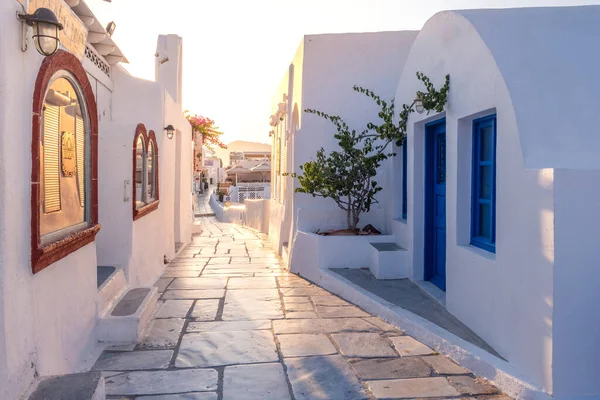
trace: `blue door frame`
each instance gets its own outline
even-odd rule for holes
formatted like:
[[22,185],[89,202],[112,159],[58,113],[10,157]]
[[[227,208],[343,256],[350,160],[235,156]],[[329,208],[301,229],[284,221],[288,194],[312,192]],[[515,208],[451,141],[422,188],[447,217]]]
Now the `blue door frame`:
[[430,281],[442,290],[446,291],[446,122],[444,118],[425,125],[425,226],[425,274],[424,279]]

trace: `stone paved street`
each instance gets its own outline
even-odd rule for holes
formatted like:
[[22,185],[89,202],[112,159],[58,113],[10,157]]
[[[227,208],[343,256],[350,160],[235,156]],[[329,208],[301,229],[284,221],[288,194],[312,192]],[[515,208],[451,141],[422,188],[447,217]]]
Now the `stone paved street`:
[[390,325],[305,280],[287,272],[282,267],[278,258],[268,246],[265,235],[231,224],[219,223],[211,216],[202,219],[203,232],[169,264],[165,273],[156,284],[161,293],[159,309],[146,337],[132,351],[104,352],[93,368],[104,371],[109,399],[188,400],[288,400],[337,400],[423,398],[508,400],[492,386],[474,377],[466,370]]

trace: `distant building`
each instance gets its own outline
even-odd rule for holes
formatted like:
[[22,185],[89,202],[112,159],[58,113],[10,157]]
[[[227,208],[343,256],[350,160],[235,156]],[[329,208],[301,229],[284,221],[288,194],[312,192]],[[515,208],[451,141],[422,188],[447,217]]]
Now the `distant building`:
[[227,148],[223,149],[219,148],[215,150],[215,156],[221,159],[224,167],[231,167],[237,164],[238,161],[243,160],[253,160],[258,162],[271,159],[271,145],[263,143],[243,141],[234,141],[227,144]]

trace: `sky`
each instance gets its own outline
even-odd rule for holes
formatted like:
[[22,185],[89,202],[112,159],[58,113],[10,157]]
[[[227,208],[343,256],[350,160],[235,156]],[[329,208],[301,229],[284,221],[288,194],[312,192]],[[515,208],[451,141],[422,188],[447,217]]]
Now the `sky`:
[[304,34],[387,31],[394,30],[418,30],[436,12],[444,10],[474,8],[495,8],[600,4],[600,0],[330,0],[113,0],[109,3],[103,0],[85,0],[104,26],[112,20],[117,24],[113,38],[130,62],[124,66],[132,75],[150,80],[154,80],[154,57],[158,34],[177,34],[183,38],[183,107],[190,112],[212,118],[224,133],[223,142],[242,140],[270,143],[268,135],[272,98],[292,59]]

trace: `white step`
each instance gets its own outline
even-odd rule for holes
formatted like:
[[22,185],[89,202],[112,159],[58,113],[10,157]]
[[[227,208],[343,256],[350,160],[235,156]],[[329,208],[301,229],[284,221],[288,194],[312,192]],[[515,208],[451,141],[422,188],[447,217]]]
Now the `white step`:
[[96,300],[97,310],[97,316],[100,317],[106,314],[113,308],[123,295],[127,288],[127,281],[123,269],[118,266],[115,271],[109,277],[99,288]]
[[104,343],[121,344],[135,343],[141,338],[155,312],[159,295],[156,287],[149,288],[135,288],[128,291],[122,297],[109,312],[100,317],[97,324],[97,340]]
[[79,373],[57,376],[50,376],[41,378],[34,392],[29,396],[29,400],[40,400],[61,399],[66,400],[70,399],[77,400],[106,400],[105,389],[105,383],[101,371],[92,371],[94,372]]
[[400,247],[395,243],[371,243],[370,251],[371,265],[370,270],[377,280],[409,278],[409,255],[407,250]]

